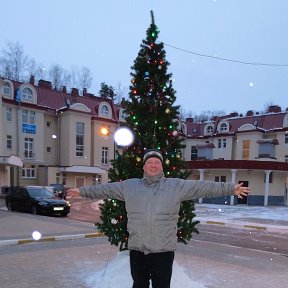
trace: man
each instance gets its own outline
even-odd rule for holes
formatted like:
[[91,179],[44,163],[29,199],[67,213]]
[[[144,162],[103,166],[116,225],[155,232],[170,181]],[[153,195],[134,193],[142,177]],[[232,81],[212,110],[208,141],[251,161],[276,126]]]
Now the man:
[[185,180],[176,178],[165,178],[163,171],[163,158],[161,152],[155,149],[151,149],[146,151],[143,158],[143,166],[144,174],[142,179],[128,179],[124,181],[97,185],[95,186],[85,186],[78,189],[69,189],[67,193],[67,197],[79,197],[79,196],[97,199],[117,199],[125,202],[128,220],[127,228],[129,233],[128,245],[130,252],[130,267],[133,280],[133,288],[149,288],[150,277],[152,279],[152,288],[169,288],[172,274],[172,268],[177,241],[177,220],[181,202],[187,200],[227,195],[235,195],[241,198],[249,193],[250,189],[239,184],[204,181]]

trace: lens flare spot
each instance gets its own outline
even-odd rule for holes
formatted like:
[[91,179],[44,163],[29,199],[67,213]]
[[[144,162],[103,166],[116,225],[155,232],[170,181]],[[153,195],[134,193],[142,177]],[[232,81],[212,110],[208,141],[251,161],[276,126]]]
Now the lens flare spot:
[[32,238],[37,241],[38,240],[40,239],[42,235],[41,234],[40,232],[36,231],[35,230],[32,234]]

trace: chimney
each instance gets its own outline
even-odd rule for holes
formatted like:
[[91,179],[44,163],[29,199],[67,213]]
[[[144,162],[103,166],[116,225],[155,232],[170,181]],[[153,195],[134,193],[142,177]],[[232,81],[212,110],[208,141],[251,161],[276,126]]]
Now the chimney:
[[277,105],[271,105],[270,107],[269,105],[268,112],[269,113],[277,113],[281,112],[281,107]]
[[30,84],[33,85],[35,84],[35,78],[32,74],[30,77]]
[[67,87],[65,86],[62,87],[62,92],[65,93],[67,93]]
[[186,122],[191,123],[195,122],[194,121],[194,118],[193,118],[189,117],[191,118],[186,118]]
[[238,113],[236,112],[232,112],[231,114],[230,112],[230,117],[237,117],[238,115]]
[[79,90],[76,88],[72,88],[71,93],[72,96],[79,96]]
[[44,80],[40,79],[38,82],[38,86],[42,88],[46,88],[47,89],[52,90],[52,83],[49,81]]
[[[122,106],[120,107],[125,107],[126,103],[126,101],[124,97],[122,97],[120,105]],[[288,108],[287,107],[287,109],[288,109]]]
[[83,96],[87,96],[87,88],[83,88]]
[[254,114],[255,113],[251,110],[248,110],[246,114],[246,116],[253,116]]

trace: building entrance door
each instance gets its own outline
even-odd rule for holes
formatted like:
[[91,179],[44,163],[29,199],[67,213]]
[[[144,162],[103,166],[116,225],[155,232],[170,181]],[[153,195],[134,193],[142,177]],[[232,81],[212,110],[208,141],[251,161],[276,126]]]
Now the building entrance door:
[[[247,196],[244,196],[243,199],[239,198],[237,198],[237,204],[247,204]],[[244,188],[245,187],[249,187],[249,182],[247,181],[241,180],[243,181],[238,181],[238,184],[243,183]]]

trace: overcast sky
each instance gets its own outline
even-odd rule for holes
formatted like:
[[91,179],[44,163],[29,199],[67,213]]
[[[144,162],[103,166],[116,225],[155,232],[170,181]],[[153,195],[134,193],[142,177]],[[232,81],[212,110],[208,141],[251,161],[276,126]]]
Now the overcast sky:
[[[186,112],[191,111],[198,114],[204,111],[219,111],[244,113],[248,110],[263,111],[268,104],[280,105],[284,111],[288,106],[288,16],[288,0],[282,0],[137,0],[51,0],[47,1],[31,0],[0,0],[1,18],[0,49],[6,48],[8,42],[19,42],[27,55],[48,68],[53,64],[59,64],[68,71],[74,66],[89,68],[93,75],[93,85],[88,91],[97,95],[100,88],[100,83],[103,82],[116,88],[120,83],[122,87],[129,87],[131,67],[139,51],[142,40],[146,38],[146,31],[151,22],[150,10],[154,11],[155,22],[160,31],[158,40],[180,49],[165,46],[167,60],[171,63],[169,70],[173,75],[177,99],[176,103],[182,106]],[[275,64],[284,66],[246,64],[216,59],[215,57],[250,63]]]

